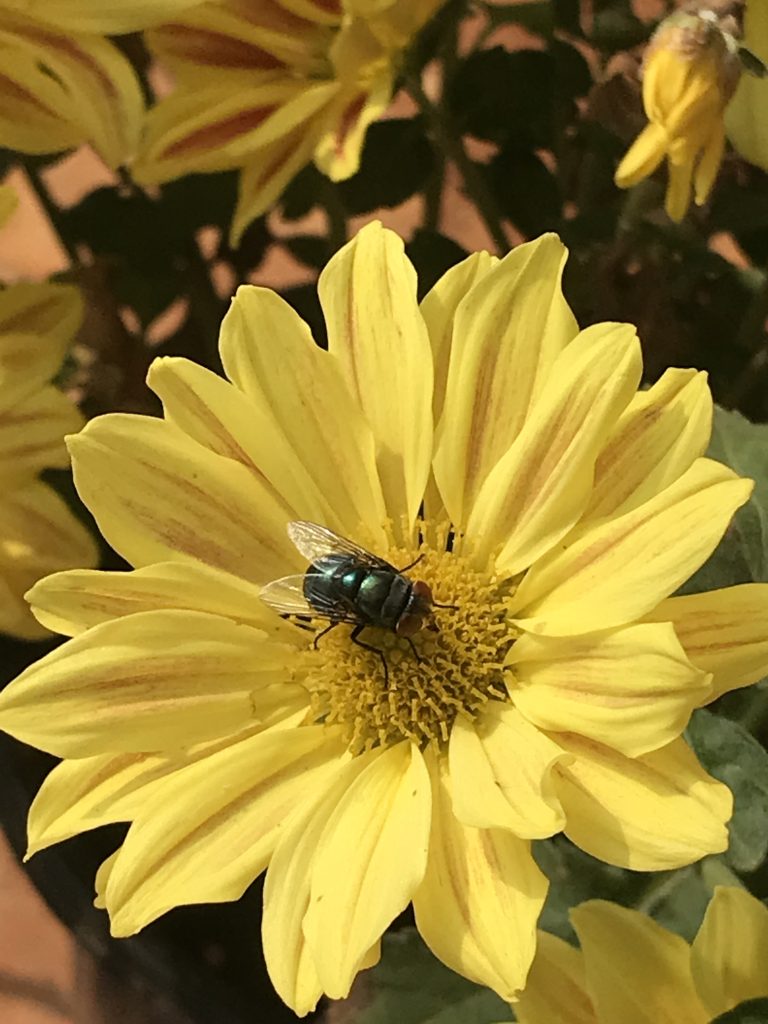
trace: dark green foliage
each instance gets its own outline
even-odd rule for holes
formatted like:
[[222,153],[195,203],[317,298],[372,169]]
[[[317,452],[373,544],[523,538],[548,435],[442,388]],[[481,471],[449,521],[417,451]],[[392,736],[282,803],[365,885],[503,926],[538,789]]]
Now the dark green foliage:
[[424,186],[434,166],[434,156],[432,146],[425,133],[424,121],[420,118],[385,120],[370,127],[367,135],[360,168],[357,174],[337,186],[341,200],[348,214],[353,215],[367,212],[382,207],[394,207],[405,201]]
[[420,300],[427,293],[444,272],[467,256],[466,252],[456,243],[435,231],[421,229],[415,233],[411,241],[406,244],[406,254],[417,270],[419,294]]
[[728,1012],[714,1019],[710,1024],[768,1024],[768,1000],[764,998],[746,1001]]

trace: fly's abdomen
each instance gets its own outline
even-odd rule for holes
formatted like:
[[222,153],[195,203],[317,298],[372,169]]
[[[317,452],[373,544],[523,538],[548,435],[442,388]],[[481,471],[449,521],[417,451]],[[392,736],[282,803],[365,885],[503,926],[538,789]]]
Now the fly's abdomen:
[[361,584],[357,598],[357,605],[361,612],[372,624],[394,630],[398,620],[407,604],[411,589],[411,583],[405,577],[383,570],[370,570]]

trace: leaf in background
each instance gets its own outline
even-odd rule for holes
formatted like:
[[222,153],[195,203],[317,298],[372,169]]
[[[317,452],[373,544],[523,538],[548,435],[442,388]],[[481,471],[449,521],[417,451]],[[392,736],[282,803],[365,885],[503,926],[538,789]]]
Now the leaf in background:
[[491,26],[495,27],[510,24],[519,24],[532,33],[547,37],[551,36],[555,26],[555,12],[552,0],[525,0],[514,4],[494,4],[487,6],[486,11]]
[[694,713],[686,734],[703,765],[711,774],[729,787],[734,795],[734,813],[729,826],[730,843],[724,857],[736,871],[752,872],[762,864],[768,852],[768,752],[741,724],[700,708]]
[[372,125],[367,133],[359,171],[352,177],[336,185],[344,206],[350,215],[365,213],[381,207],[391,208],[399,205],[421,189],[434,168],[434,151],[426,135],[423,118],[416,117],[383,121]]
[[512,221],[519,231],[528,237],[533,237],[557,227],[561,219],[562,199],[558,183],[554,175],[534,152],[522,149],[513,143],[500,150],[488,166],[491,185],[502,213]]
[[189,175],[163,184],[158,206],[164,229],[172,234],[173,239],[188,240],[200,228],[211,226],[219,227],[225,235],[228,231],[237,199],[237,171],[227,171],[211,174]]
[[374,968],[360,975],[347,1002],[333,1004],[333,1018],[336,1024],[420,1024],[490,1024],[513,1019],[509,1006],[491,991],[473,984],[447,968],[431,954],[415,930],[408,929],[384,936],[382,961]]
[[747,1001],[714,1019],[710,1024],[768,1024],[768,999],[762,998]]
[[614,53],[620,50],[628,50],[645,42],[653,30],[653,25],[644,23],[634,14],[630,0],[620,0],[620,2],[605,7],[595,12],[590,41],[605,52]]
[[437,232],[426,229],[419,229],[414,234],[410,242],[406,243],[405,252],[415,267],[418,275],[418,295],[419,301],[429,291],[442,274],[467,256],[466,251],[451,239]]
[[284,191],[280,201],[282,217],[287,220],[296,220],[307,216],[314,208],[320,204],[322,194],[327,186],[327,180],[316,167],[313,163],[310,163],[295,176]]
[[332,255],[329,240],[324,237],[312,235],[286,237],[282,240],[283,244],[298,261],[312,268],[319,269],[325,265]]
[[576,36],[583,36],[580,17],[581,13],[581,7],[580,0],[552,0],[553,13],[556,27]]

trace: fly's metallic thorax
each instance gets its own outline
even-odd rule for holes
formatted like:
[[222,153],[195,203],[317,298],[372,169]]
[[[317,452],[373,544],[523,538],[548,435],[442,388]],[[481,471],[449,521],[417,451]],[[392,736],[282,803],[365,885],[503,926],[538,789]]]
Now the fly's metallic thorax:
[[315,560],[308,568],[304,582],[304,595],[309,605],[319,611],[334,606],[340,614],[366,624],[395,631],[399,622],[414,602],[414,584],[404,576],[391,569],[369,567],[348,554],[330,554]]

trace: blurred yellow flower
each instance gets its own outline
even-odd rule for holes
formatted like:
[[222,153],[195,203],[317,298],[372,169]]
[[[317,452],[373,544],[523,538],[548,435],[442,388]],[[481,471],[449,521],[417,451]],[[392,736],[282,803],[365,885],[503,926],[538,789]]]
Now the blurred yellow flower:
[[271,0],[255,4],[249,0],[223,0],[200,4],[184,16],[147,34],[152,51],[174,74],[177,89],[149,114],[147,135],[133,174],[142,183],[161,183],[191,172],[241,168],[239,198],[231,229],[236,242],[250,222],[273,204],[291,179],[311,160],[334,181],[348,177],[357,171],[366,128],[388,107],[402,51],[443,0]]
[[96,33],[130,31],[156,21],[190,5],[194,0],[114,0],[108,3],[85,0],[0,0],[0,142],[3,147],[25,153],[40,154],[57,153],[89,142],[110,167],[118,167],[134,154],[139,138],[144,107],[139,84],[129,62],[111,42]]
[[[418,306],[415,273],[395,235],[372,223],[330,261],[318,281],[330,344],[323,352],[290,305],[265,288],[241,287],[222,328],[220,350],[228,382],[184,359],[158,359],[148,375],[166,416],[103,415],[70,440],[77,488],[110,544],[136,568],[130,572],[63,572],[35,585],[29,597],[39,621],[73,638],[23,673],[0,696],[0,725],[18,737],[64,758],[36,797],[29,821],[30,853],[106,822],[131,821],[124,843],[99,871],[97,889],[117,935],[130,935],[176,905],[234,900],[267,868],[263,930],[268,970],[281,997],[303,1015],[323,993],[344,998],[357,972],[376,961],[381,933],[411,901],[426,944],[450,967],[512,1000],[525,983],[547,884],[531,857],[530,841],[563,831],[591,855],[640,871],[677,867],[726,848],[732,794],[704,772],[681,736],[693,708],[761,677],[768,667],[768,586],[752,585],[688,597],[668,597],[710,554],[753,485],[703,455],[710,435],[712,403],[704,374],[672,368],[649,390],[640,392],[641,348],[631,325],[601,323],[580,331],[559,287],[567,251],[553,234],[516,248],[502,260],[478,252],[451,269]],[[421,555],[412,577],[426,581],[442,606],[413,642],[370,626],[363,636],[384,654],[355,645],[345,625],[312,644],[324,621],[302,626],[277,615],[259,597],[264,584],[308,568],[285,532],[295,519],[320,523],[401,567]]]
[[693,195],[698,206],[705,202],[715,181],[723,155],[725,139],[724,117],[726,106],[737,85],[741,68],[736,37],[726,29],[736,30],[734,18],[720,19],[711,11],[703,10],[697,13],[675,13],[663,22],[651,40],[645,59],[643,77],[643,103],[650,122],[630,148],[617,169],[615,179],[619,187],[628,188],[654,173],[666,156],[669,173],[665,207],[671,219],[678,222],[684,217]]
[[537,953],[525,991],[514,1009],[520,1024],[708,1024],[742,1002],[768,996],[768,907],[741,888],[717,886],[692,946],[640,912],[599,900],[586,902],[570,912],[581,950],[550,934],[539,932]]
[[[746,160],[768,171],[768,78],[745,73],[741,78],[735,96],[727,108],[725,121],[728,137],[734,147]],[[744,32],[744,44],[764,65],[768,67],[768,5],[762,0],[748,0],[745,13]]]
[[[96,546],[85,528],[77,521],[60,497],[37,477],[42,469],[69,466],[63,435],[82,426],[82,417],[72,403],[48,381],[57,373],[82,317],[81,299],[76,288],[57,284],[17,284],[0,290],[0,528],[0,631],[29,639],[47,635],[48,631],[32,616],[23,594],[41,577],[61,569],[97,562]],[[14,192],[9,188],[0,188],[0,227],[14,207]]]

